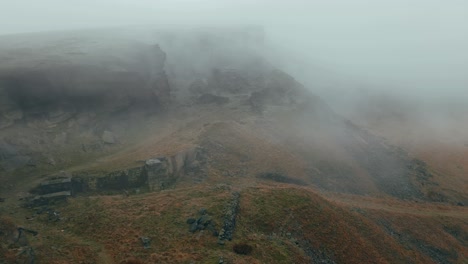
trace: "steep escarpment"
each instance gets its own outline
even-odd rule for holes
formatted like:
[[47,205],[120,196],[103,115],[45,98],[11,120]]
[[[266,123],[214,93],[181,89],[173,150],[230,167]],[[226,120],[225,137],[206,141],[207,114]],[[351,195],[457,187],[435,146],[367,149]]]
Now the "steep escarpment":
[[[46,118],[48,122],[53,124],[70,118],[78,112],[87,111],[121,111],[131,107],[160,108],[169,103],[170,87],[164,70],[165,54],[157,45],[148,45],[140,47],[135,43],[131,53],[123,47],[118,46],[110,53],[99,53],[99,58],[95,58],[95,52],[72,55],[66,53],[54,54],[41,54],[44,60],[31,61],[27,64],[15,61],[4,64],[0,69],[0,91],[2,95],[2,107],[0,111],[3,119],[10,121],[18,121],[37,118]],[[39,50],[30,52],[34,54],[43,52]]]
[[2,47],[1,52],[7,59],[0,67],[0,170],[4,174],[20,175],[26,173],[34,173],[64,169],[72,165],[101,156],[118,149],[127,138],[122,132],[136,133],[145,115],[152,114],[162,114],[170,103],[171,89],[165,69],[166,55],[158,45],[119,40],[112,42],[103,41],[77,40],[71,37],[66,37],[55,42],[53,38],[43,46],[23,41],[19,46]]
[[[35,256],[41,262],[77,263],[81,262],[104,263],[143,261],[150,263],[226,262],[231,263],[360,263],[372,261],[376,263],[466,263],[466,193],[445,189],[434,180],[447,176],[425,163],[338,115],[320,98],[289,75],[225,35],[217,39],[216,34],[191,35],[190,40],[170,35],[146,42],[124,41],[85,41],[67,38],[32,50],[13,48],[3,55],[9,63],[0,68],[1,117],[0,126],[0,214],[9,216],[11,220],[0,219],[0,256],[15,261],[14,251],[21,247],[25,256]],[[27,244],[19,244],[12,240],[20,230],[40,230]],[[420,220],[425,228],[413,228]]]
[[[370,195],[384,194],[405,199],[426,199],[444,202],[460,202],[444,194],[432,180],[432,172],[411,158],[404,152],[387,144],[380,138],[360,128],[336,114],[328,105],[289,75],[269,64],[262,57],[246,56],[252,52],[240,46],[236,50],[240,55],[234,60],[232,55],[221,54],[216,41],[210,44],[221,59],[209,61],[202,71],[197,63],[188,58],[171,59],[174,50],[166,54],[158,45],[125,42],[112,44],[112,50],[97,49],[83,53],[69,53],[52,54],[59,57],[52,62],[43,54],[38,67],[25,66],[23,57],[3,69],[1,77],[5,103],[2,116],[11,126],[4,129],[5,154],[19,153],[4,158],[4,170],[30,172],[38,169],[52,172],[78,165],[88,167],[105,175],[115,173],[117,164],[125,164],[122,169],[132,169],[132,163],[153,158],[150,154],[168,156],[173,138],[191,131],[190,137],[183,136],[177,144],[198,145],[206,150],[211,169],[218,170],[224,175],[238,175],[257,178],[260,174],[278,173],[304,184],[311,184],[325,190]],[[268,149],[276,149],[292,161],[287,164],[278,155],[276,164],[270,165],[274,157],[265,156]],[[111,154],[113,162],[104,161],[99,165],[86,165],[90,160]],[[126,155],[127,148],[134,148],[134,144],[139,144],[140,152],[145,154],[138,157]],[[213,56],[209,50],[198,50],[197,58]],[[158,141],[159,145],[145,143],[152,140]],[[35,135],[32,141],[27,135]],[[180,68],[175,62],[185,65]],[[258,146],[257,151],[250,150]]]

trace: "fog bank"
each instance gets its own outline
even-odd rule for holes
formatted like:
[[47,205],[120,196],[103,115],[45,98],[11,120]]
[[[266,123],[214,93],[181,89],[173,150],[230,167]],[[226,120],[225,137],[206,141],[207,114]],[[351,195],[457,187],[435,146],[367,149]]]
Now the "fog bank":
[[468,3],[460,0],[436,1],[410,0],[384,1],[359,0],[349,1],[261,1],[167,0],[156,1],[104,0],[61,1],[55,0],[33,1],[3,1],[0,16],[0,35],[33,32],[136,25],[200,27],[205,26],[214,27],[256,25],[264,28],[268,40],[274,48],[275,60],[283,62],[282,67],[290,71],[295,77],[326,97],[338,96],[342,91],[359,89],[388,92],[419,98],[464,98],[468,97]]

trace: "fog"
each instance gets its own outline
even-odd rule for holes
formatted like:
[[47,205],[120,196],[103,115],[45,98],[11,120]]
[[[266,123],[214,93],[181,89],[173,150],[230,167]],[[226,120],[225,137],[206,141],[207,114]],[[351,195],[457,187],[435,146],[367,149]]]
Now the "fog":
[[0,35],[35,32],[131,26],[183,27],[187,28],[210,27],[241,27],[255,25],[264,30],[266,43],[263,47],[274,65],[285,70],[322,97],[339,111],[348,112],[363,100],[363,95],[378,96],[382,93],[420,102],[446,102],[463,104],[468,97],[468,2],[459,0],[436,1],[410,0],[385,1],[381,0],[327,1],[265,1],[163,0],[158,1],[102,0],[62,1],[55,0],[33,1],[20,0],[16,1],[1,0],[0,19]]

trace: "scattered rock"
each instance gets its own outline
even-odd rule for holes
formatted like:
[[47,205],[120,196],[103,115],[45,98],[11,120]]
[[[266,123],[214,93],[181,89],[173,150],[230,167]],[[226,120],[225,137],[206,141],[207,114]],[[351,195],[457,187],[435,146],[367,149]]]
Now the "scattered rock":
[[113,133],[111,132],[106,130],[105,132],[104,130],[102,137],[102,141],[107,144],[114,144],[116,143],[116,139]]
[[194,223],[190,224],[189,231],[193,233],[197,231],[198,229],[198,223],[196,222],[192,222]]
[[23,233],[21,232],[25,232],[34,235],[32,236],[37,236],[38,234],[38,232],[33,230],[28,229],[20,227],[18,228],[18,232]]
[[145,249],[150,249],[151,247],[151,239],[147,237],[140,237],[140,239]]
[[218,238],[218,244],[223,245],[224,245],[226,239],[227,240],[232,240],[233,233],[235,229],[236,219],[237,214],[238,212],[240,200],[240,193],[234,191],[233,196],[233,197],[229,204],[226,207],[226,213],[224,217],[224,223],[223,227],[219,233]]
[[212,217],[210,216],[209,215],[206,209],[203,208],[198,211],[199,215],[198,219],[192,218],[187,219],[186,223],[190,225],[189,227],[189,231],[193,233],[197,231],[208,230],[212,232],[215,237],[218,233],[215,227],[213,220],[212,222]]

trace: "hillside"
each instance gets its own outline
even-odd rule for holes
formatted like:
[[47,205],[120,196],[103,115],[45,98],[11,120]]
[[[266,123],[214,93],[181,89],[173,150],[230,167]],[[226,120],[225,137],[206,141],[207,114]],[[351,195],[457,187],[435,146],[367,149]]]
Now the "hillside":
[[440,168],[428,158],[423,160],[400,146],[390,143],[375,132],[366,130],[337,114],[321,99],[291,76],[272,65],[251,45],[256,33],[202,31],[196,34],[158,32],[154,40],[117,37],[93,32],[77,32],[61,35],[33,36],[5,39],[0,55],[8,60],[0,69],[1,118],[0,123],[0,221],[0,254],[6,263],[186,263],[465,263],[468,258],[468,195],[465,189],[450,184],[461,177]]

